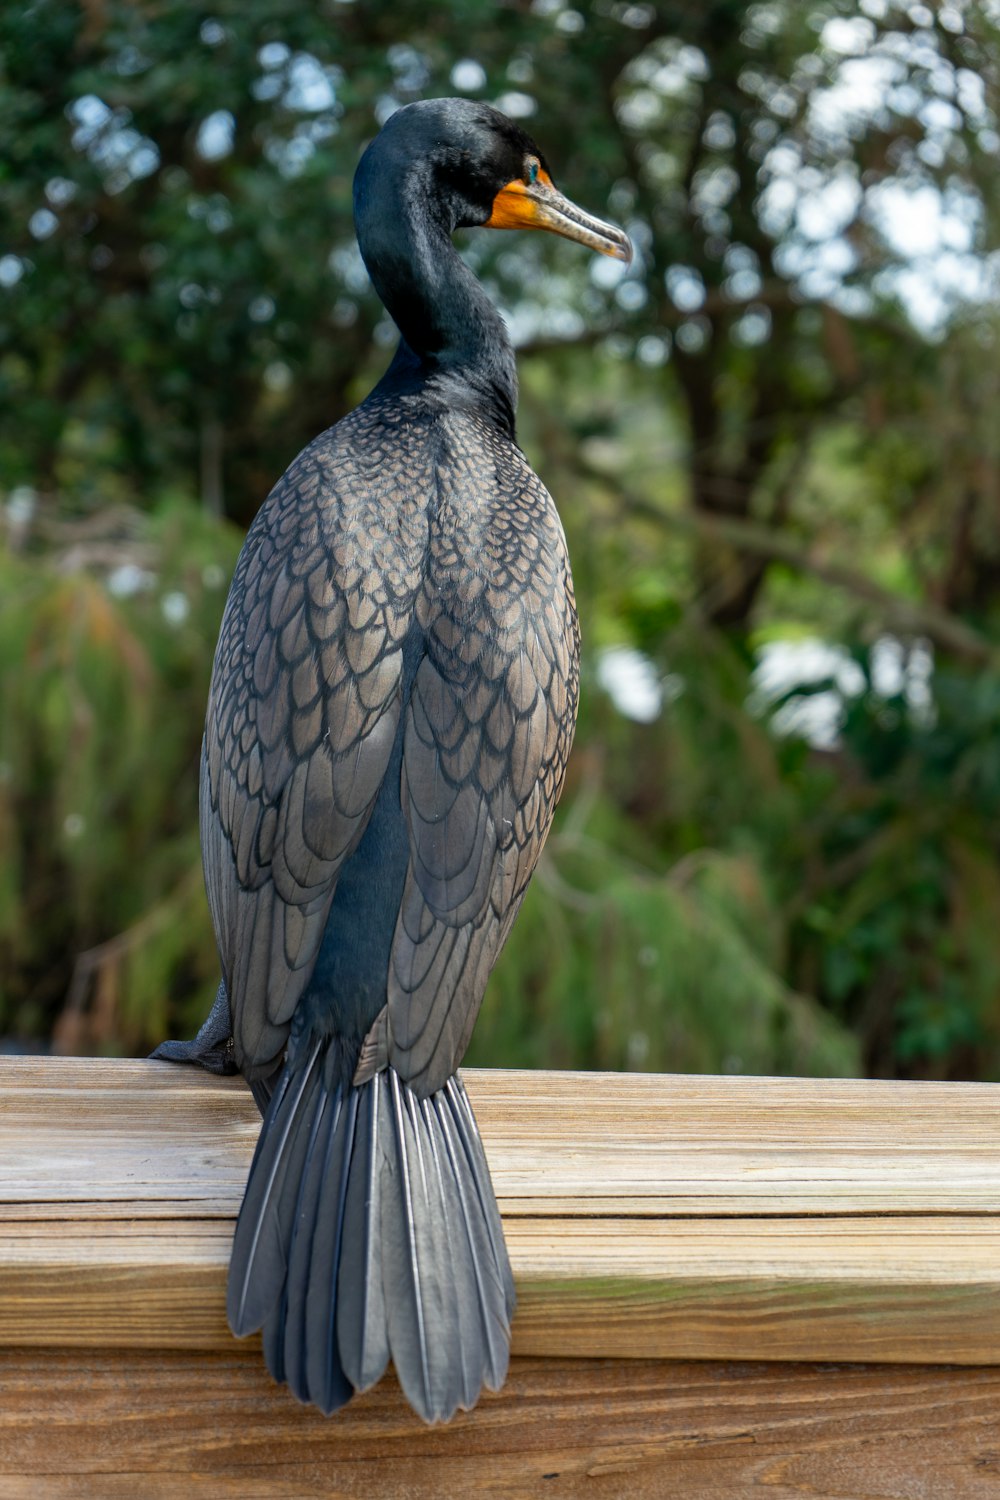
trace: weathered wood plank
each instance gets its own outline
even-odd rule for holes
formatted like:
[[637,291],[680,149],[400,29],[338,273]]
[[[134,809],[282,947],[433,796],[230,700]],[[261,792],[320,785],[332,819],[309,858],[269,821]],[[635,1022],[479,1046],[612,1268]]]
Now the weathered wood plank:
[[354,1500],[377,1494],[387,1500],[426,1500],[487,1494],[517,1500],[584,1495],[604,1500],[627,1495],[635,1500],[753,1500],[979,1500],[1000,1490],[1000,1370],[753,1365],[514,1361],[507,1388],[445,1428],[426,1429],[411,1415],[391,1377],[329,1420],[276,1394],[254,1351],[235,1347],[225,1355],[72,1353],[0,1350],[0,1495],[6,1500],[142,1500]]
[[[873,1081],[471,1071],[464,1075],[482,1130],[501,1207],[506,1217],[567,1214],[647,1215],[996,1214],[1000,1209],[1000,1091],[994,1085],[885,1083]],[[3,1058],[0,1069],[0,1217],[9,1219],[119,1216],[123,1204],[143,1217],[229,1215],[238,1207],[259,1125],[256,1109],[243,1083],[142,1061]]]
[[[523,1354],[1000,1363],[1000,1117],[993,1088],[802,1081],[476,1073],[468,1078],[500,1196],[520,1300],[513,1347]],[[243,1086],[163,1064],[17,1059],[0,1062],[0,1344],[228,1349],[222,1296],[232,1229],[259,1120]]]
[[[540,1356],[809,1359],[986,1364],[1000,1361],[1000,1227],[984,1227],[982,1219],[936,1219],[932,1246],[926,1222],[912,1220],[746,1221],[512,1220],[505,1226],[519,1298],[513,1345],[515,1353]],[[5,1226],[0,1240],[0,1345],[226,1349],[232,1342],[223,1314],[232,1222],[222,1219],[145,1225],[80,1221]]]

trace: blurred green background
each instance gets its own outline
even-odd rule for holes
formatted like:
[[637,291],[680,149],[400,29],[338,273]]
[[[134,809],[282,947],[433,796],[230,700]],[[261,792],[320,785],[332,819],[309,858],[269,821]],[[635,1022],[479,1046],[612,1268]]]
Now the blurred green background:
[[133,1053],[196,1028],[213,998],[217,971],[197,852],[196,765],[214,640],[242,529],[299,447],[361,399],[387,362],[395,336],[370,289],[352,237],[349,188],[360,149],[398,104],[454,92],[498,103],[536,136],[563,191],[629,228],[638,252],[630,273],[552,236],[468,233],[460,246],[507,314],[521,357],[520,441],[559,503],[571,545],[584,634],[584,702],[566,793],[540,868],[488,994],[468,1061],[511,1065],[994,1078],[1000,1076],[1000,302],[998,298],[1000,35],[995,4],[847,3],[474,3],[34,1],[0,11],[0,1034],[6,1047]]

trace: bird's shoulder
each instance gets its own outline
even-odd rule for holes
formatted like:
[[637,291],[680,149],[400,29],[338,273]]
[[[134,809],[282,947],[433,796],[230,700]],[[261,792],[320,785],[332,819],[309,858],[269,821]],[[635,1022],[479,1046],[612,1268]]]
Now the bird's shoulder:
[[465,413],[450,414],[442,424],[442,448],[447,456],[438,473],[438,502],[430,523],[424,583],[417,601],[417,618],[430,639],[444,651],[457,650],[471,663],[485,642],[508,656],[519,656],[526,642],[542,646],[565,678],[576,668],[577,622],[573,587],[564,531],[553,499],[517,444],[505,434]]

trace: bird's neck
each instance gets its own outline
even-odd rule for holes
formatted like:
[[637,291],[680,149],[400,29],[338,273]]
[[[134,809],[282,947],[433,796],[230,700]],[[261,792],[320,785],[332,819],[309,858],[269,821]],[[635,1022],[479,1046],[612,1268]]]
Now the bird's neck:
[[393,213],[378,212],[378,203],[359,214],[358,231],[360,248],[377,293],[402,334],[400,347],[381,384],[417,381],[431,393],[438,393],[449,407],[470,406],[513,436],[517,397],[516,364],[505,324],[478,281],[454,249],[445,215],[430,211],[418,185],[410,183],[411,193],[399,195]]

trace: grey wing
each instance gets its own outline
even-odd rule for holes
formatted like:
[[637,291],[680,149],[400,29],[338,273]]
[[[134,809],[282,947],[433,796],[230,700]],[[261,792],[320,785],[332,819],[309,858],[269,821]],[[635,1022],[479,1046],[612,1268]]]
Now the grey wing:
[[467,574],[446,606],[439,592],[429,614],[428,651],[416,674],[405,723],[402,793],[411,853],[391,954],[388,984],[387,1060],[420,1095],[436,1092],[456,1070],[467,1045],[491,969],[506,939],[547,834],[562,785],[574,733],[578,694],[578,638],[575,608],[562,531],[546,492],[532,474],[533,488],[523,499],[528,524],[506,528],[483,546],[478,571]]
[[267,1076],[284,1046],[294,1010],[312,974],[342,864],[360,841],[390,757],[400,718],[401,643],[410,613],[376,586],[374,594],[346,534],[331,547],[316,526],[302,520],[324,476],[302,466],[284,482],[288,493],[263,509],[240,560],[220,634],[209,703],[201,771],[201,835],[207,891],[229,998],[237,1063],[249,1079]]

